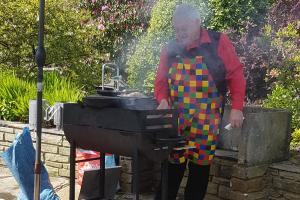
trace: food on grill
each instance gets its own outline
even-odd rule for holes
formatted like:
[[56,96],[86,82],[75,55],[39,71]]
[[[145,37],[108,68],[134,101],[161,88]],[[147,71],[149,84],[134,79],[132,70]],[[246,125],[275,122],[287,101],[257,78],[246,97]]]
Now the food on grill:
[[122,95],[122,93],[118,96],[125,97],[148,97],[142,93],[138,92],[132,92],[130,93],[123,93]]

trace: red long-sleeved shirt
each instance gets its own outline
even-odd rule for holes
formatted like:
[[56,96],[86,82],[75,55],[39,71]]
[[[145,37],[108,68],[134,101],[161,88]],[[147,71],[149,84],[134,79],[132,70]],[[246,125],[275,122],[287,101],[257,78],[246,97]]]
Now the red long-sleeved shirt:
[[[221,33],[220,37],[217,51],[219,56],[223,62],[226,70],[226,79],[227,83],[231,96],[232,108],[235,109],[242,110],[243,108],[245,94],[245,90],[246,84],[243,72],[243,66],[238,57],[234,48],[227,35]],[[168,54],[167,49],[168,48],[164,47],[161,52],[159,66],[157,71],[156,78],[154,84],[154,96],[159,103],[162,99],[169,99],[169,89],[167,77],[169,69],[168,62]],[[204,29],[201,29],[200,42],[197,44],[193,44],[186,49],[192,49],[203,43],[207,43],[211,42],[208,32]]]

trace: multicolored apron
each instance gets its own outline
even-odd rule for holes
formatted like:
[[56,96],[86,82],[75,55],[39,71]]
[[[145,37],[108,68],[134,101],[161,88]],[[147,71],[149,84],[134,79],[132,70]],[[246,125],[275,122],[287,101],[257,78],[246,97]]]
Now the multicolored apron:
[[173,63],[169,70],[168,79],[171,100],[173,107],[178,109],[179,113],[179,133],[185,136],[187,144],[190,148],[183,150],[173,151],[170,157],[170,161],[174,163],[184,163],[187,159],[199,165],[210,165],[214,155],[221,121],[222,101],[220,94],[219,94],[212,76],[210,75],[206,64],[202,62],[203,60],[202,56],[197,56],[192,59],[179,59],[178,63]]

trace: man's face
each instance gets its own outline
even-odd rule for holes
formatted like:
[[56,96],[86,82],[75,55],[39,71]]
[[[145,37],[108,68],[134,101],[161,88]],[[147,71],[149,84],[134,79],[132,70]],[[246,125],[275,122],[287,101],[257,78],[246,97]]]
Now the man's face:
[[186,47],[192,44],[198,40],[200,35],[200,27],[199,20],[195,19],[194,20],[190,20],[182,18],[175,18],[173,22],[174,27],[177,41],[182,45]]

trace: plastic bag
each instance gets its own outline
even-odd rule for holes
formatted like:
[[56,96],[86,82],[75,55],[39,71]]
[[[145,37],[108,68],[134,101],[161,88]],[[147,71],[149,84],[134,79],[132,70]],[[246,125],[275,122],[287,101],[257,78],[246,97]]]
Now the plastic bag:
[[[84,171],[94,169],[99,169],[101,165],[99,159],[90,161],[83,162],[79,162],[77,165],[77,183],[80,185],[82,185],[82,178],[83,180]],[[99,158],[101,153],[90,150],[78,149],[77,148],[76,155],[76,160],[81,160],[95,158]],[[115,162],[114,155],[110,154],[106,154],[105,157],[105,168],[113,167],[116,166]]]
[[[5,163],[19,185],[20,189],[20,192],[17,199],[24,200],[32,200],[34,191],[34,175],[35,153],[35,149],[34,149],[30,133],[29,128],[25,127],[22,133],[18,135],[15,140],[6,151],[4,151],[1,155]],[[59,200],[59,197],[55,193],[54,189],[49,181],[49,177],[45,167],[42,164],[41,169],[41,187],[40,200]]]

